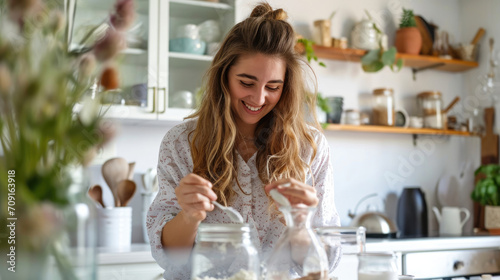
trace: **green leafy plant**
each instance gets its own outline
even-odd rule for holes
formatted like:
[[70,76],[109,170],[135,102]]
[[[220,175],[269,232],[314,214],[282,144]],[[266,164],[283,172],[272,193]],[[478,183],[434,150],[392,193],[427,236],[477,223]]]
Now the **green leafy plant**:
[[[118,0],[109,20],[113,26],[102,39],[95,42],[83,53],[69,53],[68,30],[69,9],[64,10],[63,0],[0,0],[0,193],[0,197],[5,198],[5,207],[0,208],[0,218],[5,221],[10,217],[17,217],[15,250],[38,261],[47,260],[49,255],[53,255],[62,279],[77,279],[76,271],[72,270],[72,259],[66,255],[69,251],[65,228],[73,228],[74,220],[65,217],[65,211],[77,198],[79,194],[86,194],[83,184],[74,187],[71,169],[88,165],[102,146],[112,138],[116,131],[112,123],[104,120],[100,110],[98,97],[93,98],[87,94],[92,81],[98,79],[103,88],[116,87],[118,74],[113,63],[125,41],[126,31],[135,14],[132,0]],[[29,259],[23,259],[24,267],[19,279],[44,279],[38,268],[30,270]],[[8,236],[8,228],[0,228],[0,236]],[[7,242],[0,242],[0,250],[8,247]],[[4,273],[8,269],[1,269],[0,279]]]
[[403,9],[403,13],[401,17],[399,28],[415,27],[417,26],[416,23],[414,16],[413,10],[407,9]]
[[328,101],[318,92],[316,95],[316,103],[317,105],[322,111],[326,113],[330,113],[332,110],[328,103]]
[[481,165],[475,172],[475,176],[482,175],[482,178],[477,182],[475,187],[471,194],[471,199],[483,205],[500,206],[500,166],[496,164]]
[[[373,27],[376,31],[379,36],[379,42],[378,40],[379,49],[370,50],[361,58],[361,62],[362,68],[365,72],[377,72],[381,70],[385,66],[389,66],[392,71],[397,73],[402,68],[403,64],[402,59],[396,59],[397,49],[393,46],[387,50],[384,49],[381,38],[383,34],[381,30],[377,26],[374,22]],[[368,11],[365,11],[368,16],[371,21],[372,18]]]
[[317,61],[320,66],[325,67],[327,66],[323,63],[324,62],[318,61],[318,57],[315,54],[313,47],[314,42],[310,40],[304,38],[300,38],[296,41],[299,43],[303,45],[305,50],[305,54],[308,62],[309,62],[310,64],[311,60]]

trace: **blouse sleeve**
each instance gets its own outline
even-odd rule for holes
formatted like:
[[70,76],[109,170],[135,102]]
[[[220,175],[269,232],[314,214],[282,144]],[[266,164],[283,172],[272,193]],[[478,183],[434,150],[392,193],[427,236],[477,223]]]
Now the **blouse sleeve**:
[[331,226],[340,226],[340,220],[336,208],[334,198],[334,192],[333,169],[330,157],[330,148],[324,134],[316,130],[315,138],[317,147],[317,153],[311,165],[311,169],[314,180],[310,179],[308,183],[315,186],[319,200],[315,216],[313,220],[312,227]]
[[188,136],[188,132],[184,126],[180,125],[169,130],[163,139],[160,148],[157,172],[159,185],[159,190],[157,195],[151,205],[147,217],[147,229],[151,247],[152,255],[159,265],[166,270],[165,274],[172,271],[176,270],[174,266],[180,266],[169,256],[171,252],[167,252],[163,247],[161,241],[162,230],[165,224],[174,218],[181,209],[177,201],[174,189],[178,186],[181,179],[191,172],[192,168],[192,161],[189,147]]

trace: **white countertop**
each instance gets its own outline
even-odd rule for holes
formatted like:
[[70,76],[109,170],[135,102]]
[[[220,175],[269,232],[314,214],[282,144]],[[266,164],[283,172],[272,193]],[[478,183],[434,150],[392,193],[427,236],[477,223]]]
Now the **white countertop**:
[[121,250],[116,249],[104,248],[102,247],[98,248],[97,256],[97,264],[100,265],[125,264],[128,263],[148,263],[155,262],[151,254],[150,248],[150,244],[132,244],[130,248]]
[[[407,239],[377,239],[371,238],[367,239],[366,248],[368,252],[384,251],[407,252],[429,251],[448,250],[472,249],[483,248],[500,248],[500,236],[467,236],[463,237],[435,237]],[[114,250],[106,248],[98,248],[98,264],[103,265],[132,263],[150,263],[155,261],[152,257],[149,244],[132,244],[130,249],[122,250]]]
[[429,251],[448,250],[473,249],[486,248],[500,248],[500,236],[463,236],[459,237],[436,237],[405,239],[377,239],[371,238],[367,239],[366,246],[367,252],[384,251],[407,252]]

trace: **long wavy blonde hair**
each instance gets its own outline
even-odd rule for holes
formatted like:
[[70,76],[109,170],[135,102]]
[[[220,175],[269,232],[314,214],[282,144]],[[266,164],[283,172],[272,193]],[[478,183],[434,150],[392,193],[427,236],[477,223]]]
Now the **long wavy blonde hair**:
[[[229,32],[216,55],[205,77],[205,92],[200,106],[197,111],[187,118],[198,118],[195,130],[191,132],[190,145],[194,167],[193,172],[211,181],[219,202],[228,205],[237,193],[232,187],[235,182],[243,193],[237,177],[238,170],[236,148],[237,129],[231,106],[228,82],[228,72],[241,55],[259,53],[283,59],[287,65],[281,98],[273,110],[260,120],[255,131],[254,145],[258,148],[256,162],[260,178],[265,184],[283,178],[292,178],[305,182],[312,161],[316,154],[317,148],[305,117],[306,107],[315,108],[315,100],[306,89],[303,65],[307,65],[300,54],[295,51],[296,38],[293,28],[286,21],[286,12],[281,9],[273,10],[269,4],[262,3],[255,7],[249,18],[235,25]],[[314,110],[310,110],[310,124],[319,127]],[[313,148],[313,156],[307,161],[303,156],[304,150]]]

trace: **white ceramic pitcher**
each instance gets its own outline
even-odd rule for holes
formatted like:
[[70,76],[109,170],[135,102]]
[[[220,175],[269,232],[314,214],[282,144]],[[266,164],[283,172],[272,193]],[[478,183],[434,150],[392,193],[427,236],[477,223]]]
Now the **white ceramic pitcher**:
[[[470,217],[470,213],[468,209],[464,208],[452,207],[443,207],[440,214],[438,207],[433,207],[433,210],[436,216],[439,223],[439,230],[440,236],[458,236],[462,235],[462,229],[463,225],[467,222]],[[465,213],[465,218],[461,221],[461,212]]]

